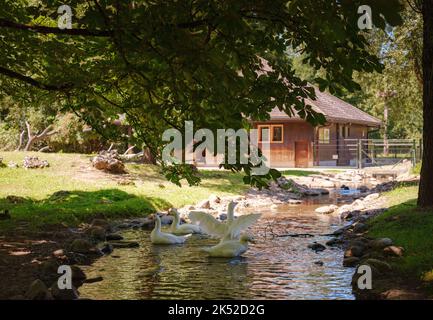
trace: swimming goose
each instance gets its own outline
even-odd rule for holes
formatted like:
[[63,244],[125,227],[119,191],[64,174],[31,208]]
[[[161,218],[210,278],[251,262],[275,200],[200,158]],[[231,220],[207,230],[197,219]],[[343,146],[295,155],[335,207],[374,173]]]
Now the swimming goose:
[[170,210],[170,214],[174,216],[174,219],[170,227],[169,231],[174,234],[177,235],[181,235],[192,234],[196,233],[197,234],[201,234],[202,232],[200,226],[193,224],[180,224],[180,218],[179,213],[177,209],[174,208]]
[[241,231],[247,228],[256,222],[260,218],[261,214],[250,214],[241,216],[234,220],[234,209],[237,203],[232,201],[228,204],[227,217],[227,222],[221,222],[214,218],[211,214],[204,212],[198,211],[194,211],[190,212],[189,216],[190,220],[199,225],[204,232],[214,237],[221,238],[225,238],[228,240],[234,240],[238,239]]
[[253,242],[253,238],[246,234],[243,234],[240,239],[234,240],[229,240],[223,239],[216,245],[212,247],[203,249],[212,257],[216,257],[231,258],[239,256],[246,252],[248,248],[248,242]]
[[187,237],[177,236],[169,233],[161,232],[161,221],[159,216],[155,214],[155,226],[150,235],[151,241],[154,244],[162,244],[166,245],[173,244],[181,244],[185,242],[186,238]]

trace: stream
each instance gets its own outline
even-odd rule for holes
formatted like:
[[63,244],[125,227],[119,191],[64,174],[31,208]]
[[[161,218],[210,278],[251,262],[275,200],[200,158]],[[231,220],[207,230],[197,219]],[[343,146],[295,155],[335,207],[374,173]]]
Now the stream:
[[[242,257],[232,259],[210,258],[202,251],[203,247],[214,245],[219,241],[196,235],[191,236],[184,245],[158,246],[150,244],[150,230],[131,230],[123,232],[124,239],[140,242],[140,248],[116,249],[112,254],[101,258],[91,265],[82,267],[89,278],[103,276],[103,281],[83,285],[79,290],[82,298],[99,299],[354,299],[350,283],[354,269],[342,267],[343,249],[327,247],[324,251],[316,253],[307,246],[315,241],[323,244],[332,237],[325,236],[345,224],[338,217],[331,215],[323,215],[313,212],[317,207],[336,202],[336,195],[316,197],[301,205],[279,205],[276,209],[262,208],[255,210],[263,214],[257,225],[249,229],[256,241]],[[314,237],[301,237],[283,236],[291,234],[314,234]]]

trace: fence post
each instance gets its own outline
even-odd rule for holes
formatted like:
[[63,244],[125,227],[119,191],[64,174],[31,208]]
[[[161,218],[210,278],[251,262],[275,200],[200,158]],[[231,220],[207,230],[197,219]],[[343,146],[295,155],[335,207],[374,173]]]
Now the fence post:
[[358,169],[362,169],[362,143],[361,139],[358,139],[357,149],[358,165]]
[[416,141],[417,140],[413,139],[413,144],[412,157],[413,167],[415,167],[417,162],[416,161]]

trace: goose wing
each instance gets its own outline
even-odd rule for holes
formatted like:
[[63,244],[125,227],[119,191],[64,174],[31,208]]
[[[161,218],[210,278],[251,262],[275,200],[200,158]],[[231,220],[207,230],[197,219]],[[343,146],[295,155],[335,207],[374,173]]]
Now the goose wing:
[[224,236],[224,240],[229,240],[238,239],[242,231],[247,228],[254,224],[261,216],[262,215],[258,213],[256,214],[250,214],[241,216],[234,220],[230,225],[227,231]]
[[214,218],[211,214],[199,211],[193,211],[189,213],[189,217],[192,222],[198,224],[204,232],[212,236],[222,237],[224,234],[225,229],[223,224]]

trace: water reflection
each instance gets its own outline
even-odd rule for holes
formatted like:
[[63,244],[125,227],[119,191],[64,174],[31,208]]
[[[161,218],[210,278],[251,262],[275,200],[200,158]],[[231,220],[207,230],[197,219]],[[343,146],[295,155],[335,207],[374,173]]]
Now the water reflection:
[[[232,259],[209,258],[201,248],[215,244],[216,240],[193,236],[184,245],[170,246],[155,246],[150,243],[148,231],[131,231],[124,233],[128,239],[140,242],[141,247],[130,249],[118,249],[111,255],[98,260],[94,265],[84,268],[90,277],[102,275],[104,279],[102,282],[84,285],[80,290],[82,297],[97,299],[352,299],[350,283],[353,270],[342,267],[342,250],[330,248],[317,254],[307,247],[312,241],[325,242],[329,237],[320,234],[327,234],[342,224],[339,219],[328,215],[318,215],[313,212],[318,205],[327,200],[319,198],[307,205],[299,206],[281,206],[275,210],[262,210],[264,215],[259,222],[251,231],[255,236],[257,243],[252,245],[244,257]],[[309,232],[318,236],[312,238],[283,236]],[[314,263],[320,260],[324,265]]]

